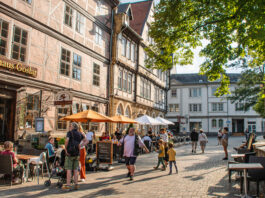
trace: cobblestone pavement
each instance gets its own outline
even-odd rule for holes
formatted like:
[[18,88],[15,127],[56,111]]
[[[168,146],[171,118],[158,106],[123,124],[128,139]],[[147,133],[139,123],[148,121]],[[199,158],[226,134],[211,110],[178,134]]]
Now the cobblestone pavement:
[[[228,183],[227,162],[222,160],[224,156],[222,146],[216,146],[217,142],[216,138],[209,138],[209,142],[207,145],[205,154],[202,155],[199,148],[196,155],[191,155],[191,145],[184,145],[176,148],[177,152],[177,165],[179,170],[179,174],[168,175],[168,171],[153,170],[153,166],[157,163],[157,153],[146,154],[139,157],[137,161],[137,168],[134,182],[128,180],[125,176],[127,172],[123,163],[115,165],[115,169],[107,172],[103,171],[88,173],[86,182],[80,184],[80,189],[77,191],[66,192],[56,187],[56,180],[52,180],[52,186],[49,188],[44,187],[45,178],[40,180],[39,186],[35,181],[10,187],[0,187],[0,197],[77,197],[102,197],[106,196],[113,197],[162,197],[180,197],[187,198],[192,197],[196,198],[203,197],[234,197],[234,194],[239,194],[239,184],[235,180],[233,175],[231,184]],[[231,154],[233,146],[239,145],[242,141],[244,137],[232,137],[229,141],[229,149]],[[255,194],[255,188],[250,193]]]

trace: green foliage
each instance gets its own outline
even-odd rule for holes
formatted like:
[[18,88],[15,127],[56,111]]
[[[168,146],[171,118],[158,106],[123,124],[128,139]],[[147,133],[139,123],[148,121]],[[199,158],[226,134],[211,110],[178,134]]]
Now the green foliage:
[[61,138],[58,142],[58,145],[64,145],[65,143],[65,138]]
[[265,61],[265,30],[264,26],[265,16],[265,11],[264,0],[170,0],[160,0],[160,3],[155,7],[156,11],[154,15],[155,20],[151,25],[149,35],[154,38],[155,44],[146,49],[149,57],[146,63],[149,68],[154,68],[166,70],[172,68],[172,59],[171,54],[174,54],[174,64],[185,65],[192,64],[194,55],[192,49],[202,45],[202,40],[207,41],[207,45],[200,50],[200,55],[206,58],[204,63],[200,67],[200,73],[207,75],[210,82],[221,78],[221,85],[218,90],[218,95],[223,95],[229,93],[228,84],[229,86],[229,79],[225,74],[225,69],[229,67],[249,67],[254,68],[263,65]]
[[238,88],[233,91],[231,96],[227,97],[231,100],[232,103],[239,102],[243,104],[243,109],[246,110],[253,106],[255,111],[261,115],[263,118],[265,114],[264,109],[264,101],[265,101],[263,96],[264,94],[264,87],[263,89],[264,81],[264,72],[260,69],[262,68],[257,68],[255,69],[249,69],[243,72],[240,80],[238,83]]

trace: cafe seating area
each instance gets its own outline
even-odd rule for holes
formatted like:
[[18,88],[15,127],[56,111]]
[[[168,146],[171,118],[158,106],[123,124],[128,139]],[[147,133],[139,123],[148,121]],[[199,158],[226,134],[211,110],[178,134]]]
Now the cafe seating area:
[[[261,147],[265,147],[265,140],[260,137],[256,138],[256,142],[254,142],[254,134],[250,134],[250,136],[244,147],[243,146],[234,149],[238,152],[235,154],[231,154],[231,156],[234,160],[228,162],[228,167],[229,183],[231,183],[231,177],[232,173],[236,172],[235,178],[239,178],[240,182],[240,193],[243,194],[244,189],[244,196],[247,197],[250,189],[256,190],[256,196],[259,197],[260,186],[265,186],[265,150]],[[257,184],[255,185],[251,183]]]

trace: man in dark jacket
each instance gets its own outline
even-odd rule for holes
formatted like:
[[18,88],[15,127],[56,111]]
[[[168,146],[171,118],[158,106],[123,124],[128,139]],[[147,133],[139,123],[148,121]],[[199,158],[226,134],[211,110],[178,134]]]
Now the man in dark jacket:
[[195,128],[194,128],[191,133],[190,136],[192,143],[192,153],[196,153],[196,151],[198,139],[199,134],[197,133]]

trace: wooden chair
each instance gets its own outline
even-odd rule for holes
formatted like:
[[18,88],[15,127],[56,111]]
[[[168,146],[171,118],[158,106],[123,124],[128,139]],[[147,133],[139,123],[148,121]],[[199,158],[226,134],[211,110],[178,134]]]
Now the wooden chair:
[[249,169],[248,171],[248,175],[247,179],[248,183],[248,189],[249,187],[249,183],[252,182],[256,182],[256,189],[257,197],[259,197],[259,185],[260,181],[265,181],[265,157],[250,156],[249,159],[249,163],[260,163],[263,167],[263,169],[256,169],[258,170],[253,169]]
[[[1,160],[0,167],[0,174],[5,174],[3,175],[7,176],[5,175],[10,176],[10,184],[12,187],[12,181],[13,167],[13,163],[12,156],[10,155],[0,155],[0,162]],[[6,182],[6,179],[5,180]]]

